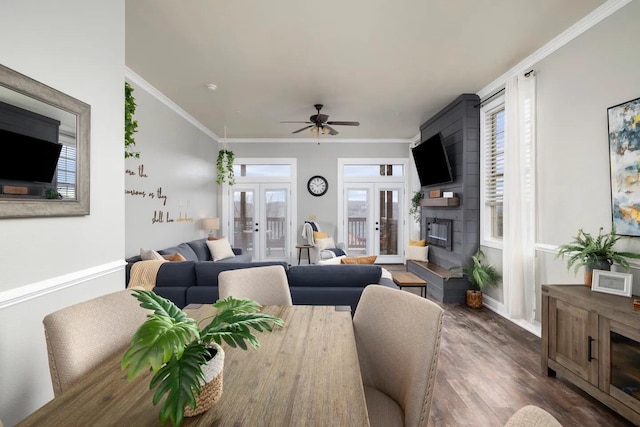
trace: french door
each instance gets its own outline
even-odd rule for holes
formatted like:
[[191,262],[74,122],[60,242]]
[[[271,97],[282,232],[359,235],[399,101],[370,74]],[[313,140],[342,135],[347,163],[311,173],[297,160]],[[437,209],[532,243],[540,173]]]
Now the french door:
[[291,239],[291,220],[290,183],[279,183],[255,184],[235,184],[231,190],[233,211],[230,224],[234,247],[242,248],[245,253],[251,254],[254,261],[288,261],[290,252],[289,243]]
[[344,217],[346,221],[343,238],[350,256],[377,255],[376,263],[403,263],[402,249],[404,245],[403,239],[404,233],[404,185],[397,183],[345,183],[344,188]]

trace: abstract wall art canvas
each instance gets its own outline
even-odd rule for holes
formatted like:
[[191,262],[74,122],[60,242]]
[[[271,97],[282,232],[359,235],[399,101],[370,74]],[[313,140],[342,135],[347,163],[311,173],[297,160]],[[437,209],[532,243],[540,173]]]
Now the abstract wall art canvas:
[[618,235],[640,236],[640,98],[611,107],[607,109],[611,180],[612,208],[613,224]]

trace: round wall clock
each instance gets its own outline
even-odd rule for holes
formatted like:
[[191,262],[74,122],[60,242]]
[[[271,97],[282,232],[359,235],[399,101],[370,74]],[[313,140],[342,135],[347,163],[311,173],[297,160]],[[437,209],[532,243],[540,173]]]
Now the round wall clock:
[[328,181],[323,177],[318,175],[310,178],[307,184],[307,188],[310,194],[314,196],[322,196],[327,192],[328,188]]

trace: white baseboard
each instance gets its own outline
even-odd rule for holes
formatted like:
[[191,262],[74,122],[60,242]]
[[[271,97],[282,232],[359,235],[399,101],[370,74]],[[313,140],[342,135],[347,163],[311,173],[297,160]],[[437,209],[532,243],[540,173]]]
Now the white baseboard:
[[539,322],[532,323],[527,321],[523,319],[513,319],[509,317],[504,304],[490,297],[483,293],[483,305],[508,320],[535,335],[541,338],[541,326]]
[[96,266],[86,269],[48,279],[38,282],[5,291],[0,292],[0,309],[24,302],[53,292],[83,283],[107,275],[117,272],[123,269],[126,264],[123,260],[119,260],[113,262]]

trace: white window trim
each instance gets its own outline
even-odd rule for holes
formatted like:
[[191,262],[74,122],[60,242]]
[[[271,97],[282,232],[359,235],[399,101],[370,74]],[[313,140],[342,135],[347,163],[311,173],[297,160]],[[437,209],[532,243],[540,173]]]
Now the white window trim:
[[498,108],[505,104],[505,95],[500,95],[490,102],[482,106],[480,112],[480,176],[481,180],[480,193],[480,245],[502,250],[503,248],[503,240],[499,239],[493,238],[491,234],[492,220],[490,209],[486,204],[486,190],[486,154],[485,127],[486,115],[491,113]]

